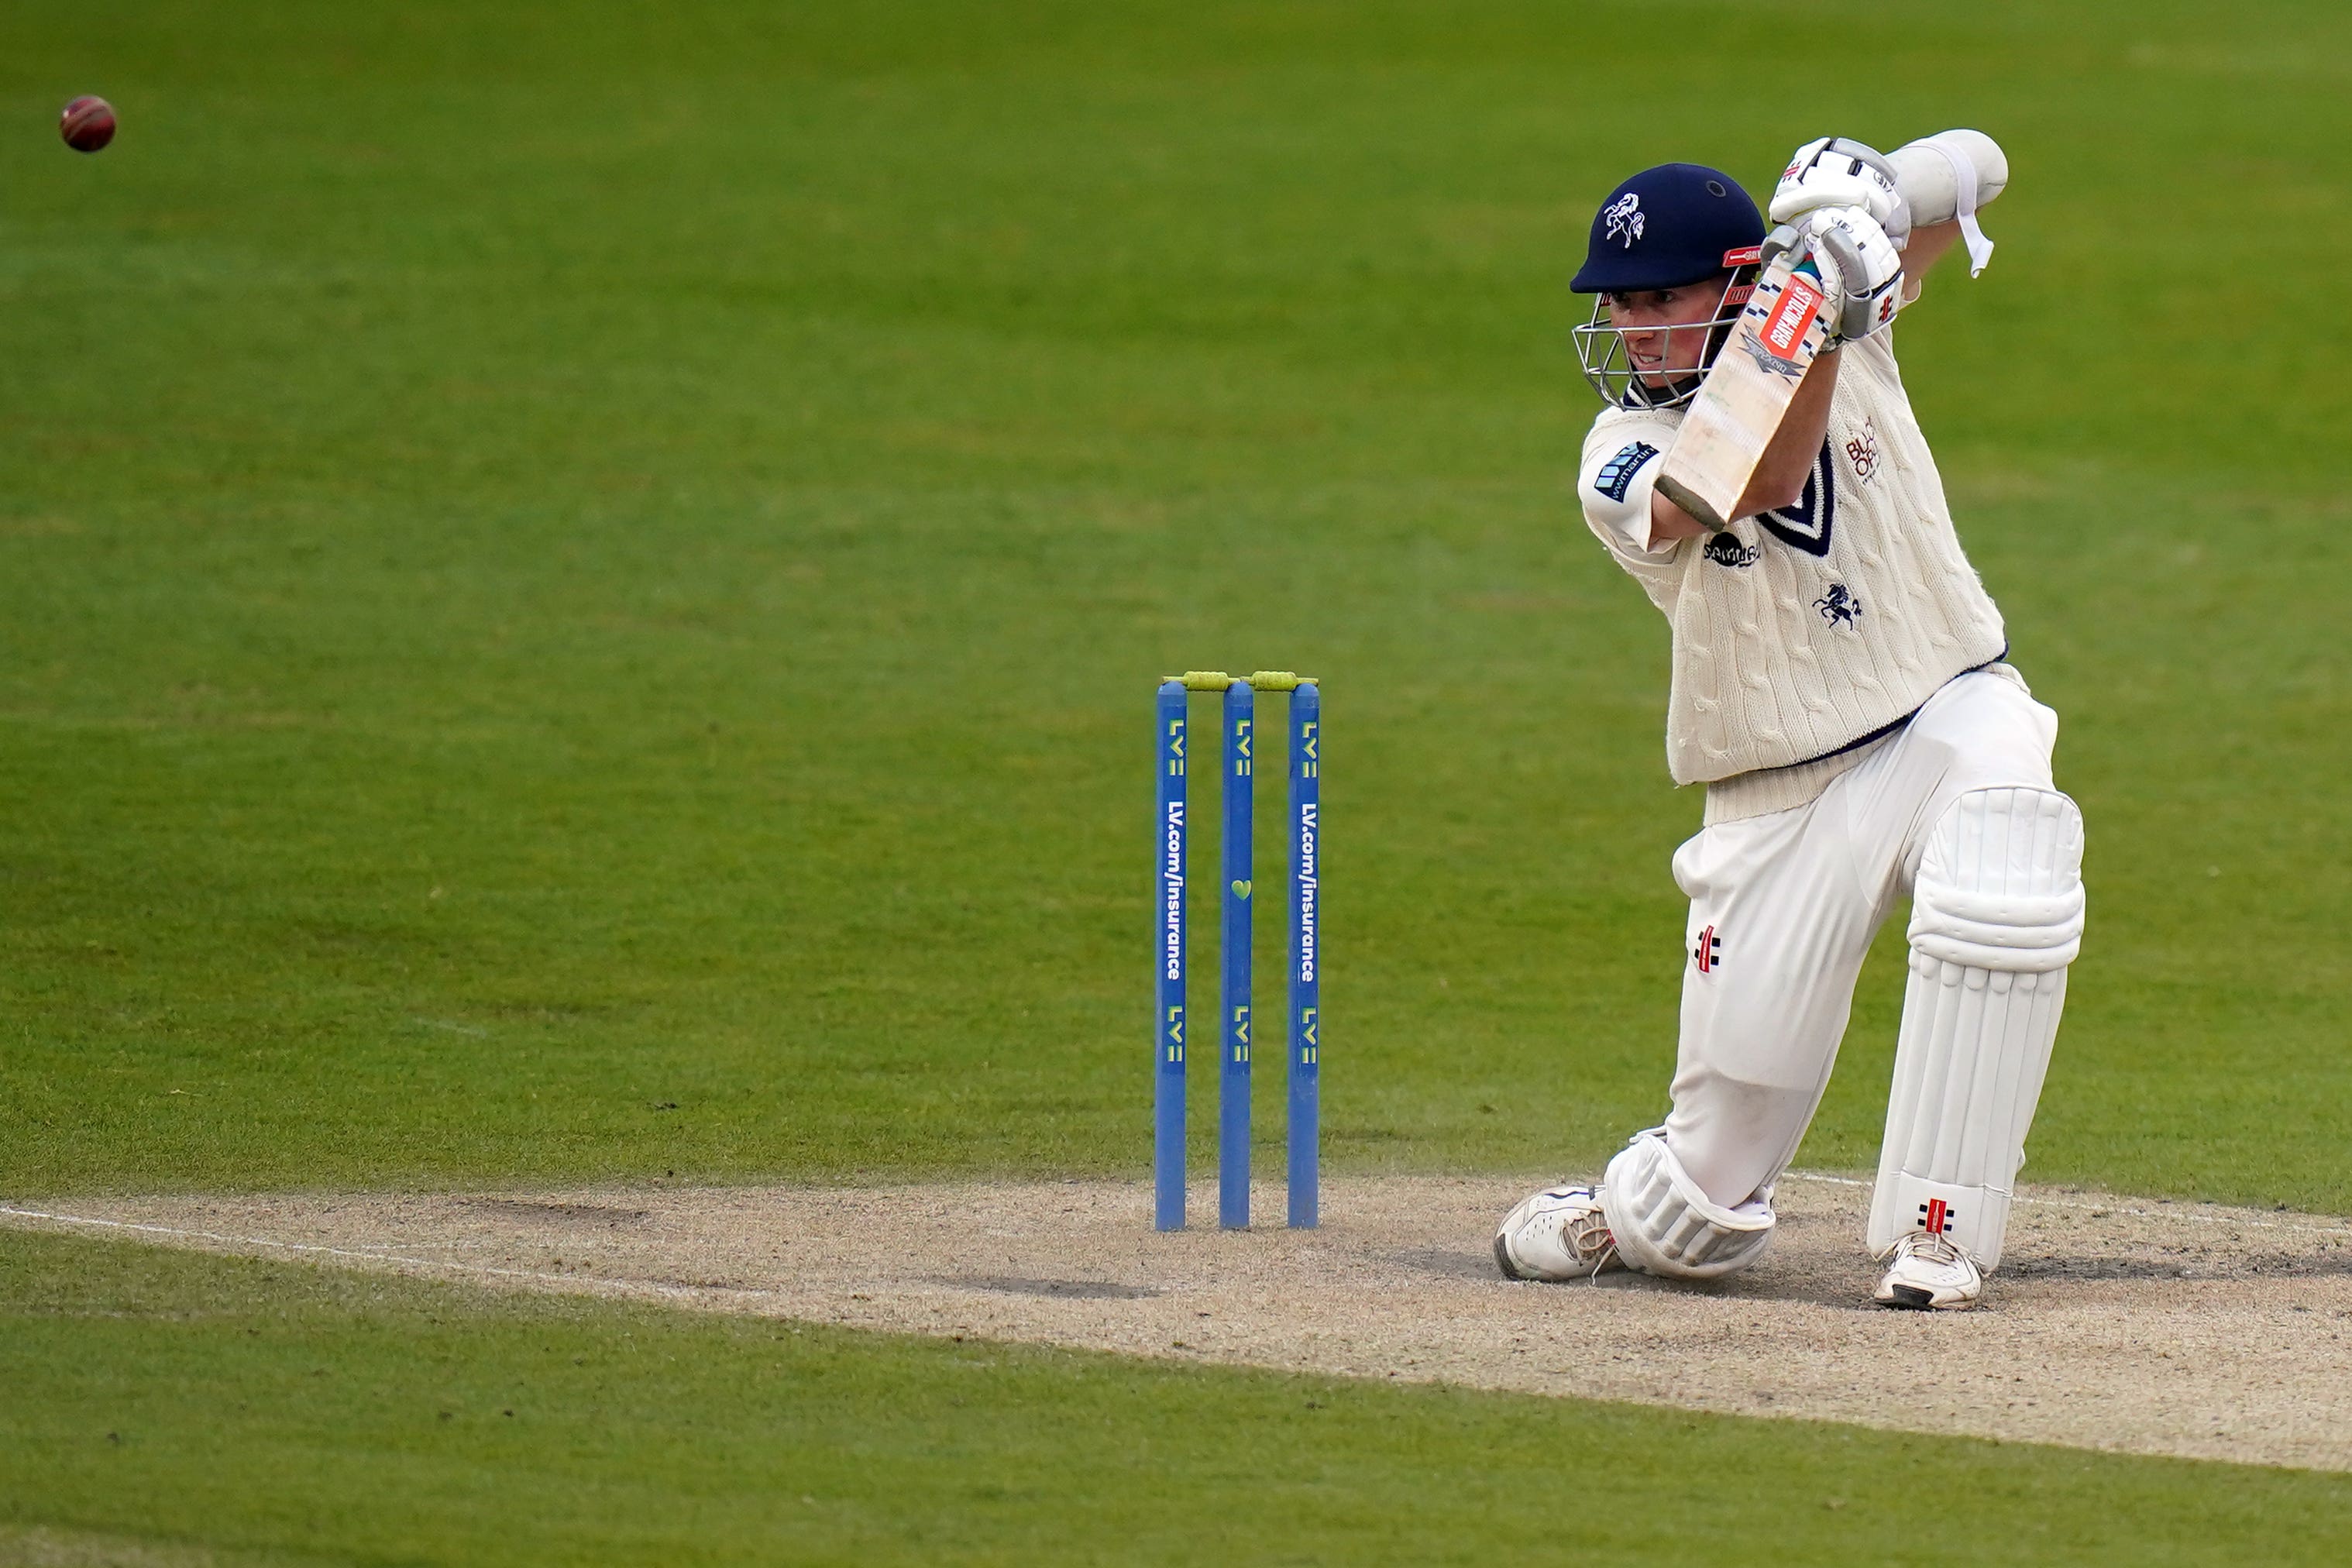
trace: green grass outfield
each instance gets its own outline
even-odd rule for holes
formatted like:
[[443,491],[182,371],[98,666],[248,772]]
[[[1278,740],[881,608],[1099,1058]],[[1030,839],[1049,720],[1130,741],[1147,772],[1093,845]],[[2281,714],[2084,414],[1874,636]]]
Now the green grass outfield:
[[[0,1190],[681,1176],[1140,1170],[1149,1054],[1150,687],[1167,668],[1301,668],[1328,683],[1328,1123],[1334,1161],[1357,1169],[1588,1164],[1660,1109],[1682,959],[1668,855],[1699,809],[1663,778],[1664,626],[1572,517],[1564,486],[1591,404],[1567,349],[1570,271],[1596,197],[1629,165],[1706,153],[1761,184],[1792,139],[1830,122],[1884,139],[1968,121],[2005,136],[2017,170],[1983,280],[1946,273],[1901,332],[1919,405],[2027,674],[2064,715],[2061,775],[2090,818],[2093,922],[2033,1154],[2037,1176],[2344,1209],[2351,904],[2339,801],[2347,722],[2345,320],[2335,295],[2352,232],[2336,59],[2352,44],[2341,9],[1974,8],[1959,22],[1805,6],[1482,10],[1053,6],[406,7],[367,21],[248,5],[30,17],[0,71],[0,314],[7,482],[0,486]],[[1807,1161],[1852,1167],[1874,1150],[1899,977],[1881,964]],[[1607,64],[1604,39],[1635,25],[1708,37],[1662,99]],[[95,159],[56,144],[53,100],[87,86],[121,100],[125,130]]]
[[[195,5],[27,10],[0,53],[0,1192],[1142,1173],[1148,1137],[1150,686],[1171,668],[1288,666],[1323,676],[1328,704],[1326,1114],[1332,1163],[1349,1171],[1586,1168],[1663,1107],[1682,955],[1668,855],[1699,813],[1663,775],[1664,626],[1573,518],[1566,485],[1591,405],[1568,350],[1569,277],[1596,200],[1631,167],[1696,156],[1763,186],[1795,142],[1830,129],[1890,142],[1962,122],[1999,134],[2015,167],[1983,279],[1940,273],[1899,341],[1969,545],[2009,616],[2018,664],[2063,716],[2059,770],[2089,816],[2092,916],[2029,1176],[2346,1212],[2352,886],[2341,798],[2352,699],[2343,258],[2352,248],[2343,90],[2352,18],[2337,5]],[[1805,1163],[1865,1165],[1878,1133],[1900,975],[1883,948]],[[1293,1385],[1013,1356],[1025,1387],[1097,1376],[1234,1411]],[[1416,1394],[1398,1420],[1700,1426]],[[93,159],[57,144],[57,108],[81,90],[117,101],[122,135]],[[904,1377],[948,1352],[832,1338],[818,1359]],[[84,1526],[182,1527],[44,1483]],[[37,1298],[75,1270],[0,1235]],[[358,1379],[377,1350],[320,1330],[321,1363]],[[44,1331],[95,1358],[108,1321],[61,1317]],[[719,1363],[766,1331],[693,1324]],[[1847,1437],[1864,1468],[1927,1449]],[[1433,1436],[1439,1474],[1486,1438]],[[610,1343],[619,1319],[581,1313],[565,1332]],[[260,1463],[266,1426],[225,1427]]]
[[20,1520],[66,1538],[203,1543],[227,1563],[935,1563],[1486,1564],[1496,1561],[1801,1564],[1876,1560],[1900,1539],[1906,1563],[2242,1564],[2254,1539],[2271,1564],[2341,1563],[2352,1551],[2352,1479],[1384,1384],[1154,1365],[1103,1356],[529,1299],[60,1238],[15,1237],[0,1256],[0,1563]]

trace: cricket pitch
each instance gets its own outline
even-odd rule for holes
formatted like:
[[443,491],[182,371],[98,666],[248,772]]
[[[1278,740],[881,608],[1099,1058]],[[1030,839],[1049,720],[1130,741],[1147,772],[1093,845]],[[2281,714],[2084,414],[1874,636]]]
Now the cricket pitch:
[[1888,1313],[1864,1301],[1876,1273],[1860,1246],[1868,1188],[1852,1178],[1791,1174],[1779,1191],[1783,1226],[1757,1267],[1714,1286],[1680,1288],[1617,1272],[1574,1285],[1511,1284],[1497,1276],[1488,1250],[1496,1217],[1535,1183],[1511,1178],[1346,1178],[1327,1182],[1321,1230],[1280,1229],[1279,1192],[1262,1188],[1255,1210],[1277,1223],[1244,1234],[1213,1229],[1213,1193],[1194,1191],[1195,1229],[1155,1235],[1143,1184],[1068,1183],[812,1189],[655,1187],[499,1194],[123,1197],[0,1205],[0,1222],[520,1289],[628,1298],[890,1331],[1050,1344],[1170,1360],[1405,1380],[1937,1433],[2333,1470],[2352,1470],[2352,1222],[2046,1189],[2021,1194],[2005,1260],[1980,1310],[1954,1314]]

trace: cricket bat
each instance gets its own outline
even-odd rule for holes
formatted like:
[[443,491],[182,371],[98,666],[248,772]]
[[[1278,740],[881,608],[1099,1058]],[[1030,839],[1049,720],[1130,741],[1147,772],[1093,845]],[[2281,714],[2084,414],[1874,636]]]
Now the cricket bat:
[[1768,266],[1687,411],[1656,481],[1658,489],[1676,506],[1714,532],[1728,528],[1738,504],[1807,371],[1825,343],[1830,331],[1818,276],[1802,268],[1802,253],[1788,251]]
[[[1727,528],[1759,463],[1779,428],[1801,382],[1830,334],[1827,304],[1818,279],[1801,252],[1778,255],[1764,272],[1692,403],[1661,468],[1656,487],[1676,506],[1714,532]],[[1973,269],[1979,270],[1991,247],[1975,226],[1975,209],[2006,188],[2006,158],[1992,139],[1974,131],[1953,131],[1909,144],[1891,155],[1898,189],[1909,203],[1915,229],[1959,219],[1969,243]]]

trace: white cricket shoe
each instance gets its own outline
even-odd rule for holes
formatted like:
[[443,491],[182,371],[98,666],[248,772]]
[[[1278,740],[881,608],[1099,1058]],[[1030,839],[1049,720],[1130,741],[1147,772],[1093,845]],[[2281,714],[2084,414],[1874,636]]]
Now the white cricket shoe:
[[1559,1281],[1588,1278],[1612,1268],[1623,1268],[1602,1207],[1599,1186],[1562,1186],[1538,1192],[1517,1205],[1503,1219],[1494,1242],[1495,1257],[1503,1275],[1510,1279]]
[[1937,1236],[1916,1230],[1897,1239],[1888,1267],[1874,1293],[1874,1300],[1885,1307],[1914,1310],[1963,1310],[1974,1306],[1981,1295],[1985,1277],[1964,1248]]

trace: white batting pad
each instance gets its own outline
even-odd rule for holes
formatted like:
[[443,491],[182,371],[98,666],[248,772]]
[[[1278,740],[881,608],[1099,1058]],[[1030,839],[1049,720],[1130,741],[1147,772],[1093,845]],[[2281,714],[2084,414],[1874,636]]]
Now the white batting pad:
[[1710,1201],[1675,1160],[1659,1129],[1641,1132],[1610,1163],[1603,1180],[1602,1201],[1620,1259],[1632,1268],[1654,1276],[1697,1279],[1717,1278],[1750,1264],[1764,1249],[1776,1219],[1767,1193],[1728,1210]]
[[2027,1133],[2043,1081],[2064,1000],[2066,968],[2079,950],[2085,904],[2080,872],[2084,826],[2079,810],[2064,794],[2036,787],[2002,787],[1963,793],[1945,812],[1930,833],[1915,884],[1909,976],[1868,1237],[1873,1252],[1884,1257],[1907,1231],[1934,1230],[1964,1247],[1986,1270],[1997,1266]]

